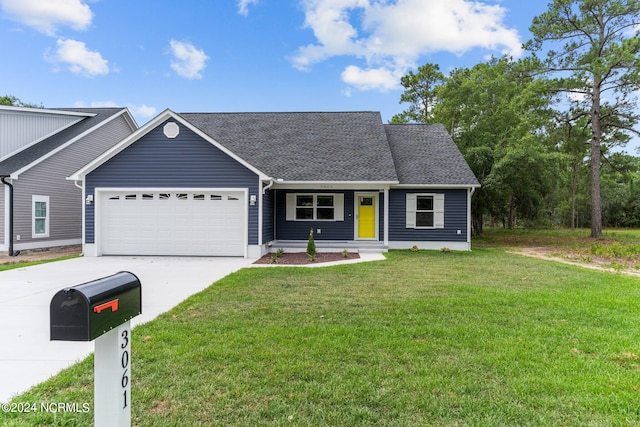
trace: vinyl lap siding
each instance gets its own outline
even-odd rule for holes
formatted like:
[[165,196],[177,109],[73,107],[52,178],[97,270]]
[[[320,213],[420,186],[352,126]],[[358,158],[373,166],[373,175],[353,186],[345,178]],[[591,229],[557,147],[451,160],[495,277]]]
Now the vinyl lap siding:
[[[178,188],[249,188],[249,195],[258,195],[259,181],[257,175],[185,127],[180,126],[180,135],[174,139],[168,139],[163,133],[164,122],[135,142],[130,146],[86,176],[86,194],[95,194],[95,187]],[[248,207],[249,225],[248,244],[258,244],[258,205]],[[86,243],[95,243],[94,227],[95,217],[94,205],[86,206]]]
[[[349,191],[345,192],[339,191],[301,190],[276,190],[276,239],[281,240],[308,240],[310,228],[314,228],[314,240],[353,240],[354,236],[354,191]],[[286,193],[344,193],[344,221],[286,221]],[[319,235],[317,229],[323,230]]]
[[[20,242],[81,239],[82,233],[82,209],[83,205],[82,192],[73,182],[66,180],[67,177],[133,132],[123,117],[118,117],[100,127],[88,135],[26,171],[15,182],[15,233],[21,236]],[[50,196],[50,230],[49,237],[32,239],[32,195]]]
[[83,117],[51,114],[42,114],[25,112],[5,111],[0,111],[0,141],[4,141],[0,146],[0,159],[12,153],[16,152],[49,135],[60,129],[80,120]]
[[[414,190],[406,190],[391,190],[389,194],[390,203],[389,210],[389,241],[438,241],[467,242],[467,190],[426,190],[422,189]],[[445,195],[445,200],[444,217],[445,227],[441,229],[420,229],[406,228],[406,193],[439,193]],[[457,230],[461,231],[460,235],[457,234]]]
[[269,190],[262,196],[263,198],[263,243],[269,242],[275,239],[274,232],[274,190]]

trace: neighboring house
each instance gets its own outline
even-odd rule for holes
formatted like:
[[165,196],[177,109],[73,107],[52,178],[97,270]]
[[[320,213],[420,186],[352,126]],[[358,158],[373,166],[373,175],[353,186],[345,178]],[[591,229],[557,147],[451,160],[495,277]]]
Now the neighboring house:
[[65,178],[135,131],[138,126],[126,108],[48,109],[0,106],[0,199],[0,251],[8,251],[12,254],[19,250],[78,244],[82,243],[82,192],[80,188]]
[[442,125],[384,125],[378,112],[218,113],[176,113],[166,110],[120,143],[72,175],[68,179],[83,182],[83,197],[94,202],[85,205],[84,255],[186,255],[258,257],[277,248],[303,251],[312,228],[318,250],[369,249],[382,251],[395,248],[470,249],[470,204],[472,193],[480,185]]

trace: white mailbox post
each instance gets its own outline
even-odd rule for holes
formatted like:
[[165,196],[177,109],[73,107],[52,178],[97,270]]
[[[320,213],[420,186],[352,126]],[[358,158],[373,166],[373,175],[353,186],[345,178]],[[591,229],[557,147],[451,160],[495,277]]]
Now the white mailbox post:
[[72,287],[63,289],[55,294],[50,305],[50,322],[51,340],[82,341],[95,341],[94,372],[94,427],[123,427],[131,425],[131,333],[130,320],[141,313],[141,283],[135,275],[129,272],[121,272],[104,278]]

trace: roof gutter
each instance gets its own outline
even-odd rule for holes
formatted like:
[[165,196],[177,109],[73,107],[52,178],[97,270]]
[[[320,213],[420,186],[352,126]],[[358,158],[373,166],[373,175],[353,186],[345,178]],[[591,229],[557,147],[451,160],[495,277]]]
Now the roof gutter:
[[12,257],[20,255],[20,251],[14,251],[13,245],[14,223],[14,188],[12,184],[5,180],[10,176],[4,175],[0,176],[0,180],[9,188],[9,242],[8,254]]

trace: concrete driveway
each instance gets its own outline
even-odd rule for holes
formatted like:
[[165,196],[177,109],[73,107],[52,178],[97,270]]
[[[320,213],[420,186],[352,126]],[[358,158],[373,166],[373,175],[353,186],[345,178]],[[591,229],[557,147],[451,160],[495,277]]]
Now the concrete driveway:
[[85,257],[0,272],[0,404],[36,385],[90,354],[94,348],[94,342],[77,342],[49,341],[49,305],[54,294],[61,289],[110,275],[120,271],[130,271],[140,278],[142,286],[142,314],[131,321],[133,326],[149,321],[173,307],[191,295],[199,292],[226,275],[251,264],[255,260],[238,258],[145,257]]

